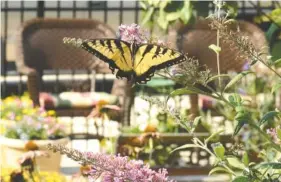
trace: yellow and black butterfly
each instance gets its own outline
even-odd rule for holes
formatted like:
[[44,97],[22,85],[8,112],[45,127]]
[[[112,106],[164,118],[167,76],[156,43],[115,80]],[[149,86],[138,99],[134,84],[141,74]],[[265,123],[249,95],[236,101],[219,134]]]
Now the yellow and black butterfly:
[[[117,69],[116,78],[124,77],[131,81],[135,83],[145,83],[150,80],[156,70],[162,69],[181,62],[187,60],[185,55],[175,50],[154,44],[133,44],[117,39],[102,39],[82,40],[80,39],[78,48],[81,47],[94,55],[105,62],[109,64],[109,68],[110,68],[114,74],[115,69]],[[66,43],[71,43],[72,38],[65,38],[64,41]]]

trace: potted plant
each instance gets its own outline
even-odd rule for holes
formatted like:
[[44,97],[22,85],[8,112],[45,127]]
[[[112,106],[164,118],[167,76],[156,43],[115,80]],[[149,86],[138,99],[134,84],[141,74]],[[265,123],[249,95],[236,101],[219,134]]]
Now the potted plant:
[[[68,143],[69,140],[64,130],[64,125],[59,124],[54,111],[48,111],[48,112],[41,108],[33,108],[30,100],[24,96],[19,98],[17,97],[10,97],[2,101],[2,107],[1,105],[2,114],[1,119],[5,121],[2,126],[5,131],[4,132],[0,142],[1,146],[1,160],[4,166],[18,167],[17,158],[27,151],[32,150],[45,150],[48,143],[55,143],[64,145]],[[41,170],[56,171],[60,171],[60,161],[61,155],[49,153],[49,159],[43,158],[38,159],[38,165]]]
[[35,159],[47,157],[48,156],[47,152],[43,151],[37,151],[39,150],[35,151],[30,151],[23,154],[18,160],[18,161],[20,168],[7,168],[5,165],[1,170],[0,177],[0,181],[5,182],[36,182],[47,181],[51,182],[55,181],[62,182],[66,182],[66,180],[65,176],[61,175],[60,174],[56,172],[52,172],[42,171],[38,170],[37,162]]

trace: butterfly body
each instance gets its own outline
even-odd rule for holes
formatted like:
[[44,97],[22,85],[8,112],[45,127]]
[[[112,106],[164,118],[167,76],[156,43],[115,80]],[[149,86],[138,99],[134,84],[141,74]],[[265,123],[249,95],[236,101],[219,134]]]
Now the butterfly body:
[[117,78],[126,78],[130,81],[137,83],[145,83],[150,80],[153,75],[155,71],[187,60],[185,55],[177,51],[161,46],[153,44],[142,44],[130,43],[117,39],[94,39],[90,40],[85,40],[81,43],[81,47],[87,51],[91,53],[108,64],[113,73],[117,70],[116,75]]

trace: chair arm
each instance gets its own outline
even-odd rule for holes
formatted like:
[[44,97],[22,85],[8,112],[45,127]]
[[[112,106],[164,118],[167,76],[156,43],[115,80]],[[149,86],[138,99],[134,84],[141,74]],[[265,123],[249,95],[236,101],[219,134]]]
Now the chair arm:
[[28,67],[24,65],[22,66],[18,67],[18,71],[22,74],[27,76],[27,87],[30,97],[33,102],[34,106],[39,106],[39,96],[40,90],[39,85],[40,87],[39,81],[40,83],[40,78],[39,74],[35,69]]

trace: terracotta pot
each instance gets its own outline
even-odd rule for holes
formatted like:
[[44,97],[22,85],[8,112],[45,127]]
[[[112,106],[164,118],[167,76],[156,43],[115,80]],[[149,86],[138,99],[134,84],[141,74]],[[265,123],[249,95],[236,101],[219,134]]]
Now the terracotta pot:
[[[1,157],[1,166],[9,167],[14,168],[18,168],[19,166],[18,160],[26,151],[24,150],[25,144],[29,141],[26,141],[18,139],[12,139],[4,137],[2,137],[1,139],[0,137]],[[51,151],[47,150],[47,144],[51,143],[52,144],[58,144],[65,145],[69,142],[69,138],[61,138],[63,139],[53,140],[32,140],[39,148],[39,150],[48,152],[49,156],[50,157],[40,157],[36,158],[36,162],[39,169],[39,170],[46,171],[50,171],[59,172],[60,170],[61,155],[58,153],[54,153]]]

